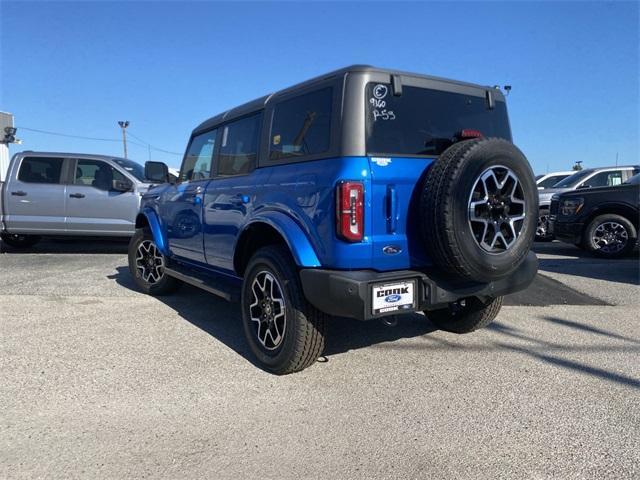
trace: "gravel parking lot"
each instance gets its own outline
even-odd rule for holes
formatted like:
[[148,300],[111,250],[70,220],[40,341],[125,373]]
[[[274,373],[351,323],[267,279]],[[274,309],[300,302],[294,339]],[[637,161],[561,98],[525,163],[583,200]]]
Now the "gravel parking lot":
[[422,314],[402,318],[394,329],[377,322],[332,321],[325,360],[300,373],[283,377],[270,375],[252,365],[239,320],[239,307],[187,286],[174,296],[157,299],[136,292],[126,268],[126,243],[48,241],[27,252],[8,251],[0,255],[0,373],[0,478],[129,478],[133,477],[200,478],[639,478],[640,469],[640,349],[638,257],[612,262],[590,258],[574,247],[558,243],[538,245],[541,273],[531,289],[511,297],[495,323],[489,328],[464,337],[436,330]]

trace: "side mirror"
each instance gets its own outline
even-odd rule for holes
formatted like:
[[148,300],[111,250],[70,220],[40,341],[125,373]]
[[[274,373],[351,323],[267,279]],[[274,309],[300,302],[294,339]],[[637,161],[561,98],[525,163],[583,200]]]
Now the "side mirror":
[[133,183],[127,180],[116,180],[114,183],[112,190],[119,192],[128,192],[133,190]]
[[148,161],[145,164],[145,178],[150,181],[154,183],[165,183],[169,181],[169,175],[168,166],[162,162]]
[[591,188],[591,185],[585,184],[583,184],[579,186],[578,189],[586,189]]

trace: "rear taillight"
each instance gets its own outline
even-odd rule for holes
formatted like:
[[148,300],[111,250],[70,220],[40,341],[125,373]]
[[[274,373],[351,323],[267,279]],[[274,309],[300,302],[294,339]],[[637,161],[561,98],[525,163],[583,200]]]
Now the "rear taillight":
[[363,240],[364,222],[364,187],[362,182],[352,181],[344,181],[337,185],[336,205],[337,235],[346,240],[352,242],[357,242]]
[[479,138],[483,137],[482,133],[478,130],[470,129],[463,129],[458,133],[457,137],[463,140],[466,139]]

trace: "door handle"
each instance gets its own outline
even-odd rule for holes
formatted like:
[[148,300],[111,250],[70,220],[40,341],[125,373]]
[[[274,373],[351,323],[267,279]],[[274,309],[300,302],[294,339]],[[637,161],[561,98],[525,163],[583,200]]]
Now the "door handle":
[[86,196],[83,194],[79,193],[69,194],[70,199],[71,198],[83,198]]
[[27,192],[21,191],[14,191],[10,193],[12,194],[10,195],[17,196],[27,196]]
[[201,196],[205,189],[201,186],[197,186],[192,192],[193,192],[193,204],[194,206],[201,205],[202,203],[202,198]]
[[387,231],[390,233],[395,233],[397,226],[398,215],[397,208],[397,193],[395,185],[388,185],[386,198],[387,202]]
[[241,205],[249,203],[250,199],[247,195],[243,194],[239,194],[235,196],[230,200],[231,204],[235,206],[241,206]]

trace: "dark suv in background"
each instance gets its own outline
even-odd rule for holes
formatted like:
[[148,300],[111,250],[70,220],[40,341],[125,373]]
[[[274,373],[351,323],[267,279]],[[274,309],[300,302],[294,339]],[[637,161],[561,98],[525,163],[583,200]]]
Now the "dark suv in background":
[[640,224],[640,174],[637,174],[622,185],[575,191],[554,195],[551,202],[549,227],[551,232],[557,239],[574,244],[596,255],[608,258],[622,257],[632,251],[637,243]]
[[553,240],[553,236],[549,231],[549,213],[552,197],[557,194],[575,190],[602,187],[610,187],[622,184],[636,174],[640,172],[640,165],[633,165],[629,166],[615,166],[585,169],[577,172],[556,184],[552,188],[548,188],[539,191],[539,213],[536,232],[536,241],[548,241]]

